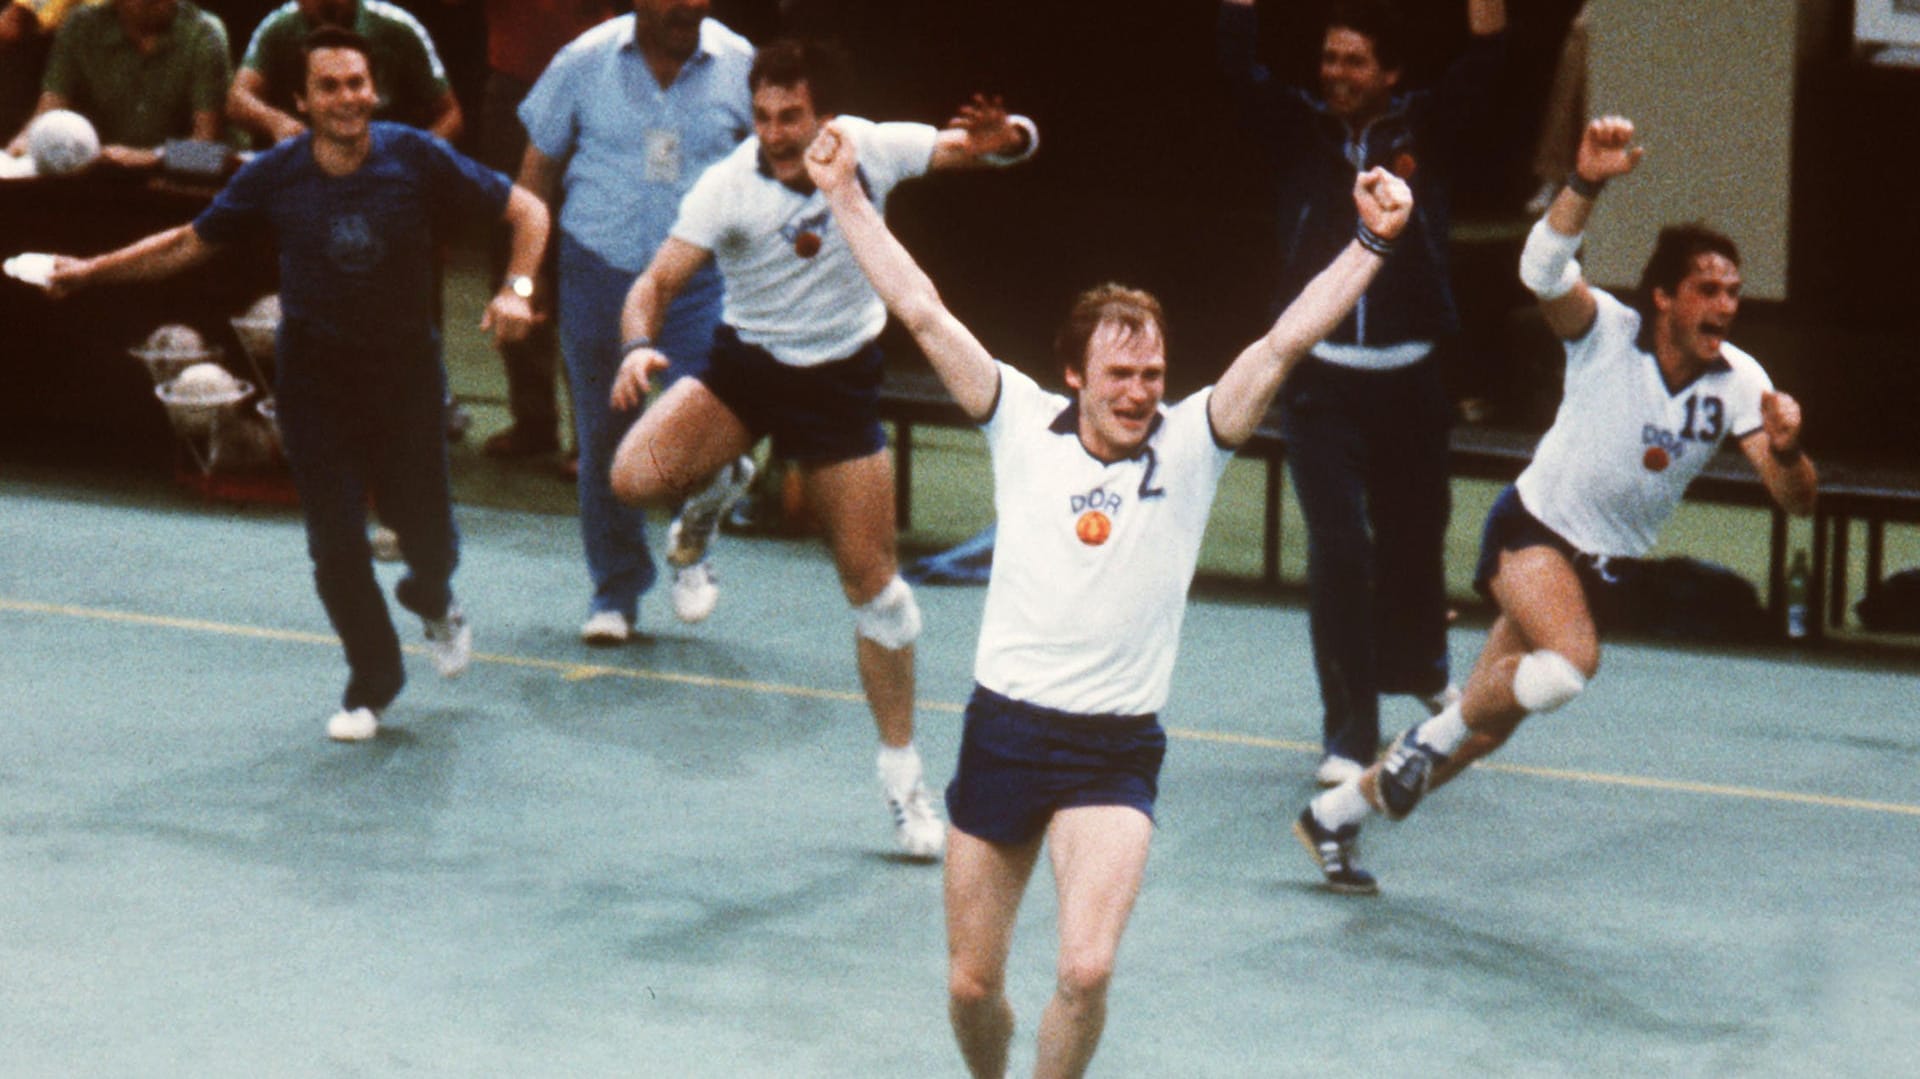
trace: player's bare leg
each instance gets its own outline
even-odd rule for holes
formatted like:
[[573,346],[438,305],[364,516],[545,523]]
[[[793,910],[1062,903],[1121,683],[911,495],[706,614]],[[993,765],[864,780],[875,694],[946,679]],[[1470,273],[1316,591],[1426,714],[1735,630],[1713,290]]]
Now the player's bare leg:
[[1088,806],[1059,811],[1049,825],[1047,842],[1058,894],[1060,943],[1056,989],[1043,1014],[1039,1031],[1035,1079],[1068,1079],[1082,1075],[1093,1057],[1106,1021],[1107,995],[1121,939],[1143,879],[1153,827],[1147,815],[1127,806]]
[[1041,846],[1039,838],[1022,845],[996,844],[950,829],[944,886],[949,960],[949,1016],[958,1046],[970,1074],[978,1079],[1001,1079],[1006,1074],[1009,1046],[1014,1029],[1014,1016],[1004,990],[1004,977],[1018,908]]

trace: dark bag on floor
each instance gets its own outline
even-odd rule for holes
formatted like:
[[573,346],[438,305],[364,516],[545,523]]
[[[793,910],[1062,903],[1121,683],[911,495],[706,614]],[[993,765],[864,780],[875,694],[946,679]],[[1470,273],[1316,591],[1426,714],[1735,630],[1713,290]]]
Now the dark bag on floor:
[[1872,631],[1912,633],[1920,632],[1920,569],[1909,569],[1893,574],[1869,591],[1867,596],[1855,605],[1855,612],[1864,627]]
[[1633,560],[1620,566],[1607,612],[1607,627],[1669,639],[1748,642],[1767,637],[1769,629],[1767,614],[1751,581],[1725,567],[1691,558],[1677,557],[1657,560]]

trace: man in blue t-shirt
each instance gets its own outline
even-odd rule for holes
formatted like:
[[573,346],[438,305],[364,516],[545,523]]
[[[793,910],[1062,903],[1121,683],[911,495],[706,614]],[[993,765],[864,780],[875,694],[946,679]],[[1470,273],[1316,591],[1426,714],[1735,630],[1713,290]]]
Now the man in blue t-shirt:
[[483,215],[504,221],[513,232],[509,274],[480,323],[499,345],[524,338],[534,319],[527,299],[546,239],[548,217],[540,200],[422,131],[370,119],[377,99],[366,40],[348,30],[322,29],[308,36],[304,91],[298,102],[311,130],[260,155],[239,173],[196,220],[93,259],[58,257],[47,288],[57,297],[91,285],[153,280],[202,264],[224,245],[263,233],[277,244],[283,317],[276,344],[276,402],[284,449],[302,503],[319,596],[345,648],[351,677],[326,732],[337,741],[361,741],[375,736],[380,714],[405,684],[399,642],[373,570],[365,529],[369,494],[397,534],[409,571],[394,589],[401,604],[422,618],[434,666],[446,678],[460,674],[471,657],[471,632],[449,586],[459,554],[440,419],[446,383],[434,313],[433,248],[437,226],[457,216]]

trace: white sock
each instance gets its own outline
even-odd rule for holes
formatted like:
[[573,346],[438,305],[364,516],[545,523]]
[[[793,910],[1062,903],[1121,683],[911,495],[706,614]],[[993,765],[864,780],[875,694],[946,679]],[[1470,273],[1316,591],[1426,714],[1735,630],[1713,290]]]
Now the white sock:
[[894,747],[882,744],[878,753],[877,766],[879,778],[888,791],[903,793],[909,790],[923,779],[923,765],[915,745],[910,742],[904,747]]
[[1465,724],[1460,703],[1456,701],[1438,715],[1422,723],[1416,730],[1416,736],[1420,742],[1443,755],[1451,756],[1467,738],[1470,732]]
[[1322,826],[1336,831],[1347,826],[1362,822],[1373,812],[1373,808],[1362,793],[1357,779],[1348,781],[1322,793],[1311,801],[1310,810],[1315,818]]

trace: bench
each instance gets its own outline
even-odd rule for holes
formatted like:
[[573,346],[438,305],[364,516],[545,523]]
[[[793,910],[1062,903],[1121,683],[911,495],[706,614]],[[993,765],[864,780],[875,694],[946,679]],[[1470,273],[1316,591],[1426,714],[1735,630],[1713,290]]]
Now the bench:
[[[1870,582],[1880,579],[1883,523],[1888,520],[1920,521],[1920,477],[1910,477],[1906,487],[1889,484],[1889,477],[1865,475],[1836,485],[1823,480],[1820,508],[1816,512],[1813,578],[1808,608],[1819,612],[1824,595],[1833,595],[1831,625],[1843,620],[1847,522],[1856,517],[1868,522]],[[895,504],[898,527],[911,526],[913,434],[915,426],[968,427],[973,426],[930,371],[889,371],[881,387],[880,415],[894,426]],[[1688,499],[1747,507],[1767,507],[1771,516],[1767,601],[1770,615],[1778,625],[1783,616],[1788,542],[1788,515],[1775,505],[1751,465],[1734,446],[1724,446],[1688,489]],[[1510,483],[1529,462],[1538,434],[1462,424],[1450,436],[1449,469],[1454,476]],[[1262,583],[1270,588],[1279,586],[1284,452],[1276,413],[1271,413],[1237,454],[1265,462]],[[1834,545],[1832,586],[1823,588],[1828,536]],[[1825,625],[1815,617],[1809,630],[1820,635]]]
[[1871,597],[1884,580],[1884,529],[1887,522],[1920,523],[1920,472],[1910,468],[1855,467],[1842,463],[1822,467],[1820,492],[1814,515],[1814,532],[1809,609],[1819,615],[1812,623],[1820,629],[1844,625],[1846,613],[1849,543],[1852,521],[1859,518],[1866,526],[1865,592]]

